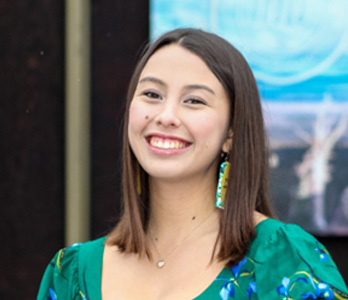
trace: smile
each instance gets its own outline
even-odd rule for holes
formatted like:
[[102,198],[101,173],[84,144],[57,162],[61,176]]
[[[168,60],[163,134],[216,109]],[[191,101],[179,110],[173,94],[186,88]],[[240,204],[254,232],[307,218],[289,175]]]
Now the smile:
[[188,144],[182,141],[164,138],[156,137],[152,136],[151,138],[150,136],[149,142],[151,146],[160,149],[166,149],[164,150],[173,149],[181,149],[186,147],[187,145]]

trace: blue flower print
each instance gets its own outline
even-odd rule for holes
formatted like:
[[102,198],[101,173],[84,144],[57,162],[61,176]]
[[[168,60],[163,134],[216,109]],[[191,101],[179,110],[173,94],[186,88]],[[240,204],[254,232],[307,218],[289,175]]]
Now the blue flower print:
[[250,299],[253,292],[256,293],[257,293],[256,282],[254,281],[252,282],[250,282],[248,288],[247,293],[248,299]]
[[297,282],[303,282],[308,283],[308,281],[303,277],[297,278],[294,283],[291,284],[291,282],[290,278],[286,277],[285,276],[282,280],[282,285],[278,286],[277,289],[278,294],[282,295],[286,297],[285,299],[292,299],[289,294],[289,292]]
[[325,283],[320,282],[315,279],[309,274],[305,272],[295,272],[294,276],[301,274],[306,276],[308,278],[300,277],[293,281],[289,277],[284,277],[282,281],[282,285],[278,286],[277,289],[277,293],[285,297],[284,299],[295,299],[289,294],[293,290],[297,283],[302,282],[306,284],[310,287],[311,285],[311,290],[314,290],[314,292],[308,292],[301,295],[301,299],[310,299],[312,300],[317,299],[321,299],[330,300],[334,298],[334,294],[329,285]]
[[50,296],[49,296],[48,300],[58,300],[56,293],[52,288],[48,288]]
[[223,286],[220,292],[220,296],[222,300],[226,300],[230,297],[234,298],[234,286],[232,281],[229,281]]
[[79,293],[81,297],[82,300],[87,300],[86,296],[81,292],[83,291],[79,291]]
[[[229,281],[223,286],[220,292],[220,296],[222,300],[226,300],[230,297],[233,299],[235,296],[235,292],[234,285],[235,283],[237,287],[239,287],[238,282],[234,281],[236,282]],[[255,293],[257,292],[256,285],[256,281],[255,283],[254,281],[249,283],[247,291],[247,295],[248,299],[250,299],[252,295],[253,291]]]
[[324,262],[327,262],[329,257],[329,254],[327,250],[320,247],[319,243],[317,241],[317,248],[314,249],[319,253],[320,260]]
[[286,277],[284,277],[282,281],[282,285],[278,286],[277,289],[278,294],[282,295],[287,297],[288,295],[289,287],[290,283],[290,279]]
[[239,278],[238,277],[240,273],[240,270],[245,263],[247,262],[247,257],[244,257],[240,262],[231,268],[232,273],[235,278]]
[[[237,264],[230,269],[232,276],[228,278],[222,277],[217,278],[216,280],[221,280],[225,281],[221,288],[219,295],[222,300],[234,299],[236,295],[235,293],[237,287],[241,291],[246,295],[249,300],[254,292],[255,294],[257,290],[256,288],[256,284],[254,276],[254,270],[250,271],[242,269],[248,261],[247,256]],[[243,277],[249,277],[250,281],[248,285],[248,289],[243,291],[242,287],[240,286],[239,279]]]
[[321,282],[319,282],[316,284],[312,278],[313,277],[310,277],[310,281],[315,291],[315,294],[313,293],[312,292],[303,294],[302,297],[304,299],[322,299],[329,300],[334,298],[334,294],[329,285],[325,283]]

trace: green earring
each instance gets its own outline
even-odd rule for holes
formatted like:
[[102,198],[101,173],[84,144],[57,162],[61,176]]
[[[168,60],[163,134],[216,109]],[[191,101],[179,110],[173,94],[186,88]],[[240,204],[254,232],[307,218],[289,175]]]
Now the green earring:
[[220,209],[224,209],[224,203],[227,187],[228,179],[230,168],[230,163],[227,161],[223,161],[220,165],[219,175],[217,187],[216,197],[216,201],[215,206]]

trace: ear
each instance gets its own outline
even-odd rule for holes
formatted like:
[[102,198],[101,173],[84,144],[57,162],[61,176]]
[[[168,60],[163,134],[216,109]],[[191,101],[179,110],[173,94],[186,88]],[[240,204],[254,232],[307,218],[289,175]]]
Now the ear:
[[225,141],[222,146],[222,151],[226,153],[230,153],[232,146],[232,141],[233,133],[232,129],[229,129],[228,134],[225,140]]

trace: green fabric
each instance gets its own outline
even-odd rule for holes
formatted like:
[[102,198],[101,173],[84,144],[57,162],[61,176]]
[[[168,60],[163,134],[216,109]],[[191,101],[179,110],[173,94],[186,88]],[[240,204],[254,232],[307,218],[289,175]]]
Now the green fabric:
[[[257,237],[251,242],[249,251],[244,259],[232,268],[224,268],[214,281],[194,300],[268,299],[266,300],[279,299],[348,299],[348,293],[347,288],[328,252],[315,238],[296,225],[286,224],[273,219],[267,219],[256,226]],[[37,300],[79,300],[83,299],[96,300],[101,300],[101,269],[105,238],[81,244],[75,244],[58,252],[47,268],[41,284]]]
[[48,266],[42,279],[37,299],[42,300],[101,300],[101,280],[102,262],[104,247],[105,237],[85,243],[74,244],[67,248],[62,249],[57,253]]

